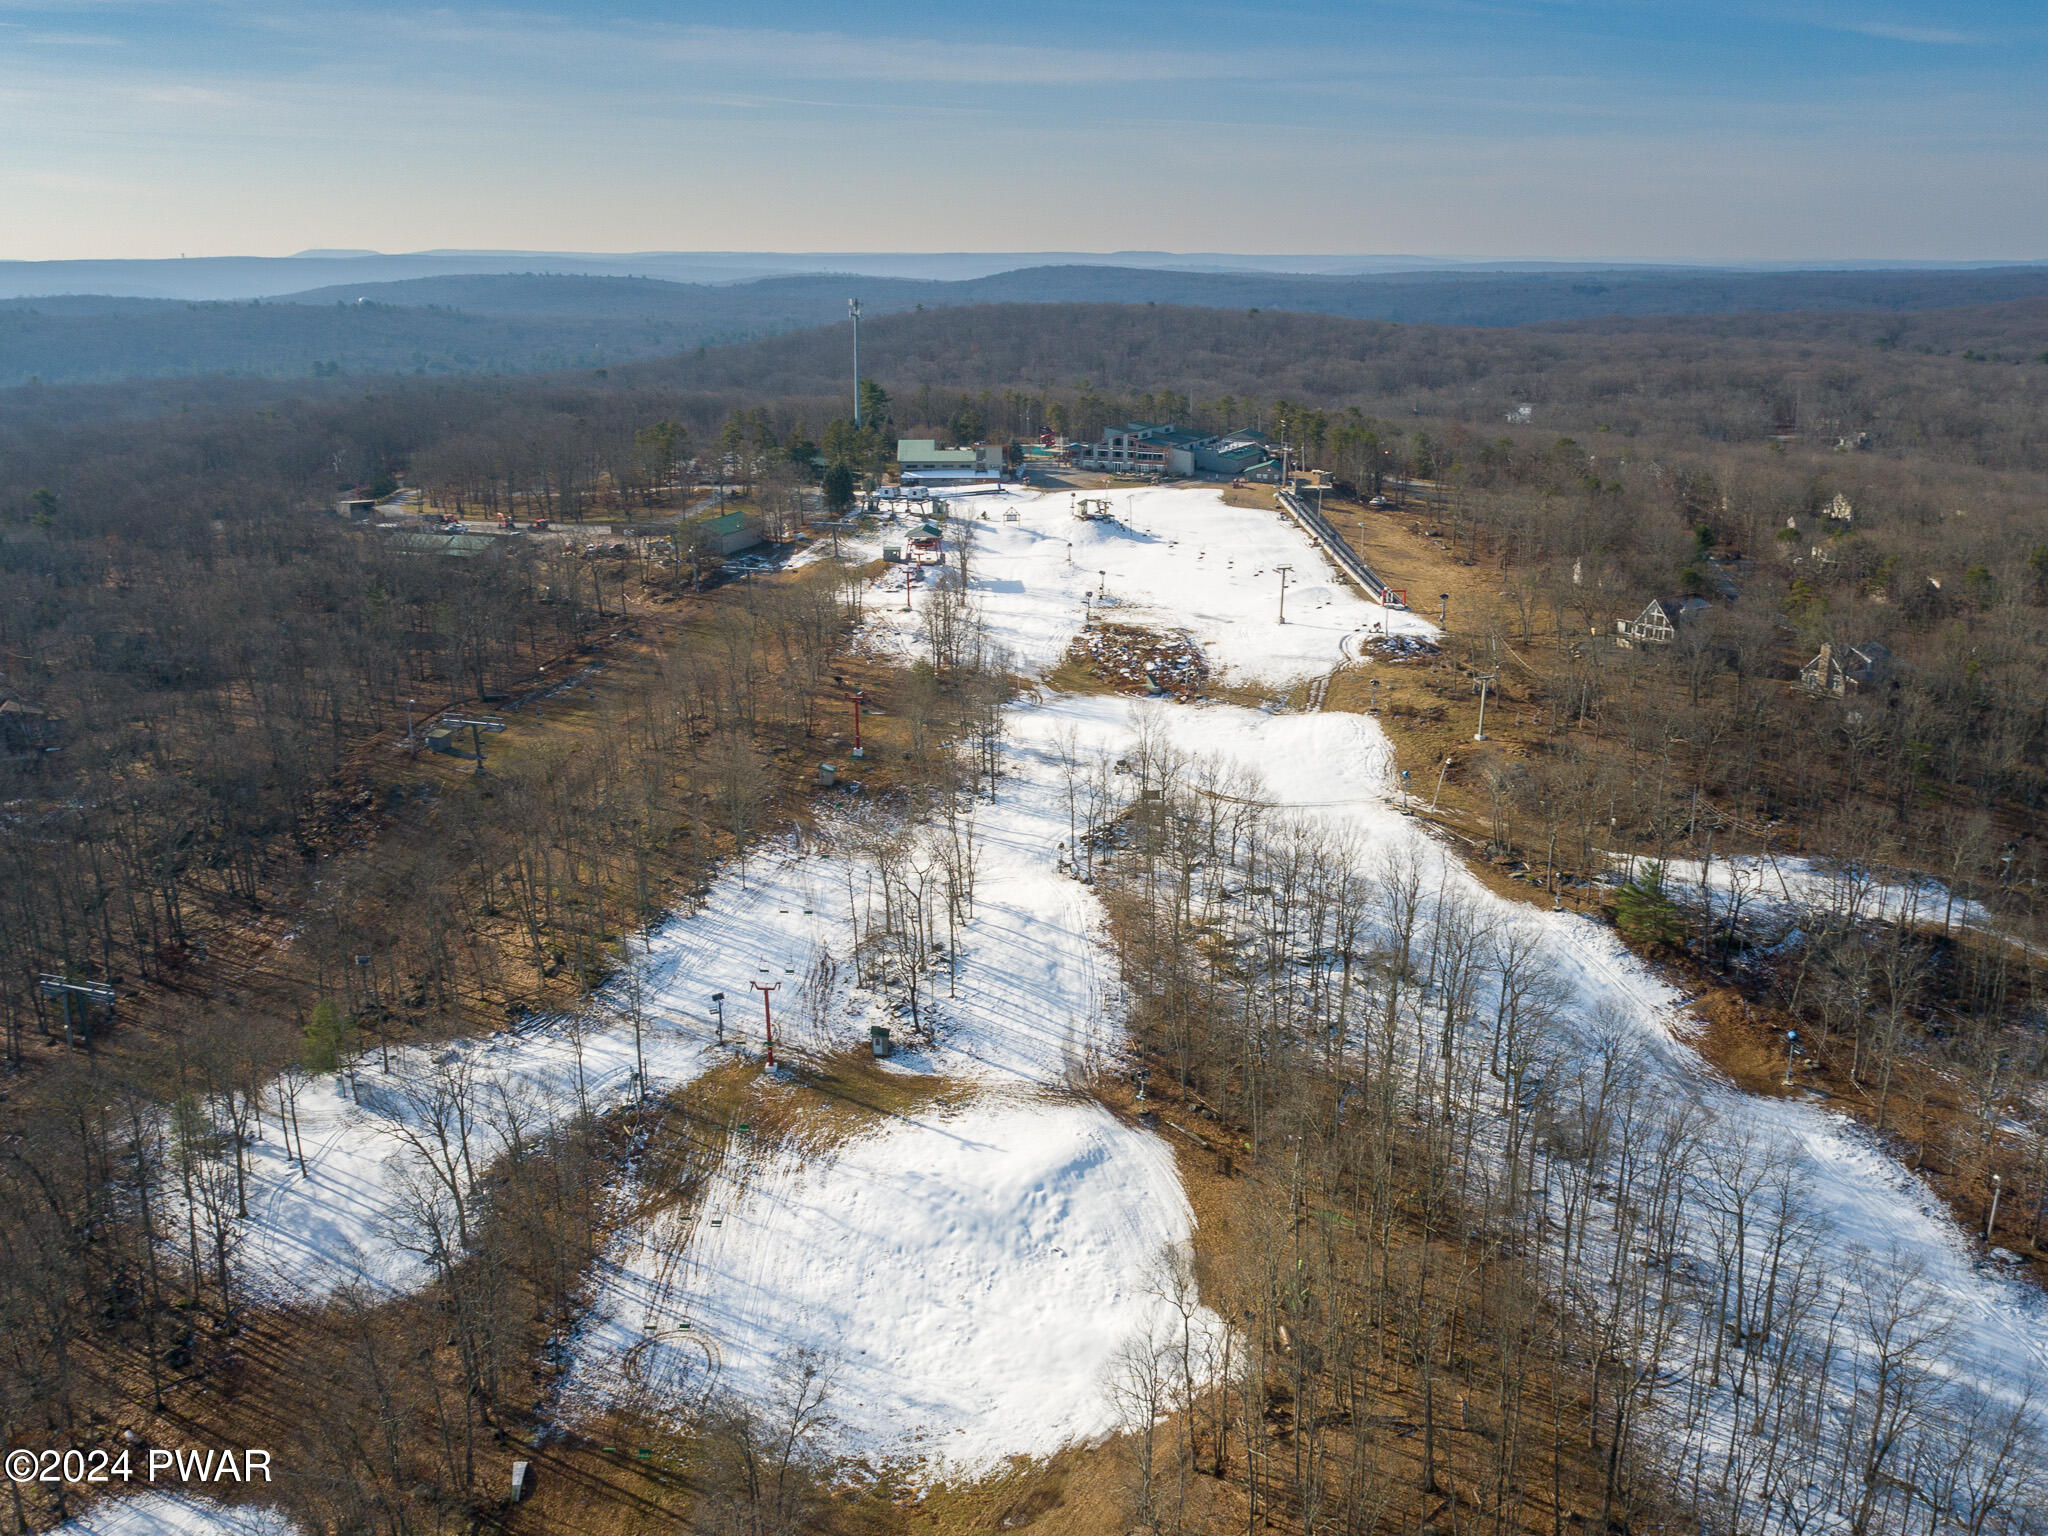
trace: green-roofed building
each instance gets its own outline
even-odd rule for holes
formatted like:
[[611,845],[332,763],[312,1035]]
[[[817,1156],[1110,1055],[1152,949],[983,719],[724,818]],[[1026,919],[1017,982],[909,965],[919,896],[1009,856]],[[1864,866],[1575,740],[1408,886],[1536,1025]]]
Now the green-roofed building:
[[705,521],[701,526],[720,557],[732,555],[765,543],[759,524],[743,511],[733,511]]

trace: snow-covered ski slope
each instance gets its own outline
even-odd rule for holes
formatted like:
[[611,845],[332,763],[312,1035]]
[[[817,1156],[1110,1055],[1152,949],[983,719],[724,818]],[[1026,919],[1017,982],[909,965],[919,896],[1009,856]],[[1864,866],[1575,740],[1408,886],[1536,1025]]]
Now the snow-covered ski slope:
[[[1621,1016],[1638,1032],[1672,1097],[1706,1102],[1723,1137],[1746,1138],[1800,1168],[1830,1251],[1895,1251],[1924,1270],[1923,1291],[1955,1328],[1947,1369],[2005,1394],[2048,1361],[2048,1320],[2031,1289],[1975,1268],[1969,1247],[1920,1184],[1846,1121],[1808,1105],[1750,1100],[1720,1084],[1687,1044],[1678,999],[1600,926],[1496,899],[1399,810],[1389,743],[1368,718],[1049,696],[1010,711],[1003,779],[975,812],[982,851],[973,920],[958,935],[956,997],[927,984],[935,1043],[897,1063],[974,1087],[966,1104],[891,1120],[822,1154],[777,1148],[716,1173],[693,1221],[628,1230],[603,1262],[563,1399],[570,1411],[616,1402],[684,1408],[711,1385],[766,1402],[792,1348],[817,1350],[834,1379],[839,1448],[951,1475],[1103,1431],[1109,1421],[1098,1374],[1119,1331],[1154,1326],[1165,1304],[1148,1293],[1160,1245],[1186,1240],[1192,1221],[1163,1144],[1063,1091],[1121,1047],[1120,1006],[1093,890],[1059,871],[1069,827],[1067,758],[1121,750],[1142,711],[1186,750],[1254,766],[1273,801],[1351,833],[1368,865],[1411,853],[1499,922],[1531,926],[1570,985],[1572,1017]],[[465,1073],[479,1104],[535,1123],[630,1096],[635,1008],[651,1087],[673,1086],[732,1056],[714,1042],[713,992],[724,991],[727,1035],[758,1051],[761,1014],[749,981],[780,982],[777,1016],[799,1051],[863,1045],[869,1023],[901,1024],[900,997],[867,993],[845,974],[819,989],[819,957],[847,958],[863,893],[843,847],[860,829],[827,827],[818,843],[772,846],[718,880],[700,910],[670,919],[583,1030],[560,1021],[435,1053],[405,1053],[388,1080],[366,1059],[361,1106],[326,1085],[308,1091],[299,1108],[316,1179],[300,1182],[267,1128],[248,1236],[272,1282],[319,1294],[356,1269],[396,1288],[419,1284],[427,1270],[402,1240],[419,1138],[440,1081]],[[977,518],[970,581],[994,635],[1031,671],[1050,671],[1081,624],[1083,594],[1104,593],[1112,617],[1190,632],[1236,678],[1277,686],[1336,666],[1345,639],[1382,625],[1427,635],[1427,621],[1367,604],[1339,582],[1302,534],[1272,513],[1226,507],[1214,491],[1156,489],[1112,497],[1122,526],[1074,521],[1067,494],[960,497]],[[915,652],[922,618],[877,595],[875,628]],[[1293,566],[1287,625],[1278,621],[1279,564]]]
[[[819,1157],[777,1147],[759,1166],[723,1169],[691,1221],[671,1218],[630,1234],[607,1258],[597,1311],[578,1341],[576,1370],[567,1395],[571,1409],[625,1401],[660,1415],[690,1412],[716,1384],[758,1399],[773,1394],[795,1351],[809,1352],[831,1382],[832,1447],[920,1472],[956,1476],[993,1472],[1014,1454],[1049,1454],[1070,1441],[1096,1439],[1116,1427],[1102,1388],[1105,1363],[1129,1336],[1167,1326],[1150,1261],[1166,1245],[1185,1241],[1192,1222],[1168,1148],[1092,1103],[1028,1098],[995,1091],[952,1113],[905,1117]],[[1205,1312],[1199,1324],[1206,1336],[1218,1326]]]
[[[1433,635],[1435,627],[1417,614],[1368,603],[1295,526],[1271,512],[1227,506],[1217,492],[1148,488],[1107,494],[1116,522],[1081,521],[1072,516],[1072,494],[986,491],[953,499],[955,515],[975,523],[969,577],[983,603],[992,639],[1010,651],[1024,670],[1042,673],[1057,665],[1083,621],[1084,597],[1105,593],[1104,616],[1114,621],[1188,630],[1227,679],[1272,685],[1327,672],[1342,660],[1341,641],[1362,633]],[[882,601],[876,604],[881,621],[914,632],[920,619]],[[1281,564],[1291,565],[1281,623]]]
[[54,1529],[50,1536],[302,1536],[301,1526],[277,1510],[257,1505],[224,1505],[200,1496],[183,1493],[152,1492],[125,1498],[109,1498]]
[[[978,853],[974,915],[958,934],[957,981],[935,969],[922,1008],[933,1043],[898,1054],[889,1070],[947,1077],[977,1090],[965,1104],[891,1119],[830,1149],[783,1147],[721,1164],[695,1211],[627,1229],[605,1258],[563,1397],[570,1414],[616,1403],[685,1413],[716,1387],[767,1402],[792,1351],[810,1351],[832,1379],[833,1447],[931,1476],[974,1475],[1112,1427],[1101,1374],[1115,1347],[1132,1333],[1177,1324],[1153,1283],[1162,1249],[1187,1242],[1193,1220],[1164,1143],[1070,1093],[1122,1048],[1121,1009],[1093,890],[1059,870],[1070,829],[1065,760],[1088,760],[1129,734],[1130,708],[1124,701],[1055,699],[1011,713],[1005,775],[975,813]],[[819,942],[842,959],[850,953],[856,860],[831,845],[785,854],[775,888],[809,892],[812,920],[792,901],[750,904],[735,880],[719,882],[702,913],[674,920],[652,944],[655,954],[697,957],[650,978],[650,1011],[680,1016],[711,983],[697,962],[714,953],[754,958],[787,985],[809,970]],[[901,991],[884,998],[841,976],[826,997],[803,1004],[822,1032],[791,1042],[808,1051],[864,1045],[871,1022],[904,1029]],[[760,1015],[730,1016],[758,1044]],[[1205,1312],[1196,1327],[1211,1338],[1219,1325]],[[829,933],[810,925],[830,912]]]
[[1931,1191],[1846,1117],[1804,1102],[1755,1098],[1733,1089],[1704,1063],[1689,1043],[1681,995],[1647,969],[1609,929],[1577,914],[1544,911],[1494,895],[1401,809],[1387,740],[1372,718],[1352,714],[1279,715],[1232,708],[1159,711],[1170,738],[1186,749],[1255,766],[1274,802],[1352,833],[1369,867],[1412,853],[1422,864],[1426,887],[1449,884],[1496,921],[1540,934],[1549,963],[1569,985],[1564,1030],[1580,1029],[1590,1049],[1592,1020],[1623,1019],[1637,1030],[1672,1102],[1695,1101],[1712,1113],[1707,1150],[1752,1144],[1759,1160],[1787,1160],[1800,1171],[1807,1207],[1820,1219],[1837,1286],[1848,1287],[1851,1250],[1923,1266],[1923,1299],[1954,1326],[1948,1369],[2012,1398],[2031,1376],[2048,1380],[2048,1306],[2030,1285],[1986,1271]]

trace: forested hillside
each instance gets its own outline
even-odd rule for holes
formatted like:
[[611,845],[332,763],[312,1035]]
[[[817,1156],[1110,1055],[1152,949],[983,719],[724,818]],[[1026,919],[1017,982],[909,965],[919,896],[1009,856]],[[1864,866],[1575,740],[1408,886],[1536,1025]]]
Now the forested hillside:
[[[0,301],[0,383],[109,381],[131,376],[242,374],[273,378],[342,374],[480,374],[594,366],[827,325],[845,316],[847,299],[858,294],[869,314],[996,304],[1106,303],[1293,312],[1433,325],[1500,327],[1612,317],[1807,314],[1799,330],[1824,337],[1888,337],[1897,345],[2007,350],[2025,337],[1989,342],[1973,331],[1957,346],[1944,322],[1902,323],[1921,312],[2037,300],[2048,294],[2048,267],[1959,272],[1804,272],[1775,274],[1602,270],[1526,273],[1420,272],[1356,278],[1071,266],[1032,268],[954,282],[792,275],[737,283],[682,283],[643,278],[544,274],[452,275],[324,288],[244,303],[71,297]],[[1731,333],[1780,335],[1751,321]]]
[[[1719,318],[1497,330],[1160,305],[999,305],[892,315],[863,328],[864,423],[850,423],[845,326],[629,364],[509,378],[42,384],[0,398],[0,966],[0,1428],[11,1443],[276,1434],[295,1480],[263,1493],[311,1530],[575,1529],[659,1518],[709,1533],[1221,1529],[1556,1531],[1810,1529],[2028,1536],[2041,1472],[2030,1403],[1977,1393],[2048,1254],[2041,812],[2048,799],[2048,366],[2007,346],[1952,356],[1928,337],[2029,335],[2047,299],[1986,311],[1791,317],[1721,336]],[[1067,1199],[1077,1169],[1189,1241],[1110,1278],[1178,1320],[1178,1333],[1068,1378],[1116,1400],[1111,1437],[949,1492],[826,1457],[827,1373],[815,1354],[743,1355],[741,1304],[707,1321],[691,1284],[726,1285],[800,1330],[804,1284],[929,1341],[980,1338],[996,1297],[923,1329],[905,1298],[993,1252],[992,1273],[1114,1248],[1124,1206]],[[1414,589],[1414,610],[1368,609],[1262,490],[1108,488],[1119,522],[1077,524],[1061,492],[949,525],[951,567],[919,601],[872,531],[802,570],[696,591],[670,541],[626,531],[732,499],[790,535],[826,461],[854,480],[887,470],[897,434],[1000,441],[1139,417],[1266,430],[1328,477],[1328,512]],[[1205,702],[1129,727],[1134,682],[1039,667],[1145,581],[1174,631],[1240,663]],[[334,517],[337,491],[403,484],[454,516],[557,523],[451,554]],[[1817,698],[1794,681],[1819,646],[1874,643],[1897,661],[1881,690]],[[691,1383],[691,1414],[637,1386],[565,1434],[577,1372],[615,1334],[619,1382]],[[478,762],[417,751],[416,721],[446,711],[505,722]],[[910,1051],[957,1048],[945,1071],[896,1074],[863,1054],[851,992]],[[1776,860],[1854,898],[1784,909],[1725,872]],[[1620,647],[1613,625],[1674,594],[1702,610],[1670,646]],[[783,1393],[773,1403],[639,1370],[662,1351]],[[939,1160],[994,1148],[955,1205],[925,1206]],[[778,1077],[732,1048],[773,1007],[787,1059]],[[532,1506],[501,1502],[514,1455],[546,1468]],[[1680,988],[1716,1015],[1695,1046],[1669,1021]],[[1956,1340],[1915,1332],[1934,1271]],[[118,994],[74,1016],[39,978]],[[1012,1235],[1041,1204],[1100,1224]],[[1844,1407],[1876,1402],[1897,1432],[1876,1446]],[[60,1520],[67,1495],[29,1489],[20,1523]],[[846,756],[854,689],[873,707],[862,760]],[[1129,1006],[1127,1052],[1081,1038]],[[997,1044],[1032,1058],[1021,1082],[987,1076]],[[774,1239],[776,1290],[747,1268]]]

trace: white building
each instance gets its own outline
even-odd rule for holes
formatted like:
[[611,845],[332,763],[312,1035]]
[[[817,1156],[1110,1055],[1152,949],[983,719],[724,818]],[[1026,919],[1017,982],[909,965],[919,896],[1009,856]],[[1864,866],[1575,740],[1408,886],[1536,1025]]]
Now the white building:
[[979,444],[963,448],[941,448],[931,439],[899,439],[898,460],[901,480],[905,485],[944,483],[995,483],[1001,480],[1004,466],[1004,448],[999,444]]

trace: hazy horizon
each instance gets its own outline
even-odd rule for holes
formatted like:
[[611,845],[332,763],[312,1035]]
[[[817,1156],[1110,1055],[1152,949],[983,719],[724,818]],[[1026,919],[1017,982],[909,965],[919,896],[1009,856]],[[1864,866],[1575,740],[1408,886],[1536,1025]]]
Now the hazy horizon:
[[2027,261],[2048,252],[2048,19],[2016,0],[1921,4],[1485,0],[1209,5],[1137,0],[1106,33],[1096,8],[1039,0],[978,15],[932,4],[884,3],[857,18],[817,2],[692,6],[687,22],[650,0],[612,0],[571,10],[523,0],[405,12],[360,4],[248,6],[244,0],[0,0],[0,133],[14,148],[0,172],[0,260],[118,260],[308,249],[692,252],[1082,251],[1459,252],[1466,261],[1708,265]]

